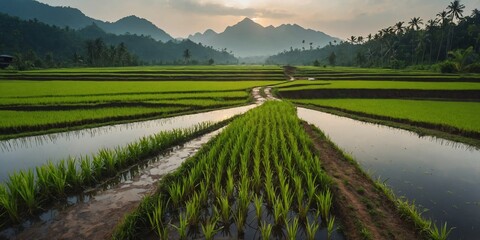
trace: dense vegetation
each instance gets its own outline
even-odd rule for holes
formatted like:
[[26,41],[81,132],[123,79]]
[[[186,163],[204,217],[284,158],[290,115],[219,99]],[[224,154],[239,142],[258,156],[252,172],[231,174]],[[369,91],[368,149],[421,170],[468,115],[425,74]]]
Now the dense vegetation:
[[125,146],[114,149],[101,149],[96,155],[61,160],[56,163],[51,162],[35,168],[9,174],[9,179],[4,184],[0,184],[0,227],[19,223],[28,216],[34,216],[45,207],[57,202],[65,200],[69,194],[79,193],[88,188],[98,184],[128,168],[162,152],[171,147],[182,143],[213,130],[224,125],[224,122],[215,124],[209,123],[202,123],[188,129],[177,129],[165,132],[160,132],[151,136],[142,138]]
[[408,23],[401,21],[392,26],[387,27],[367,36],[352,36],[346,41],[330,43],[327,47],[321,49],[307,50],[293,49],[271,57],[267,61],[268,63],[285,64],[300,64],[311,65],[316,61],[316,65],[340,65],[347,66],[403,68],[407,66],[420,65],[429,65],[449,60],[437,67],[444,72],[455,72],[459,71],[480,72],[479,58],[480,48],[480,12],[476,9],[468,16],[464,16],[464,5],[455,0],[446,9],[438,14],[436,18],[427,21],[416,17],[412,18]]
[[[236,63],[236,59],[226,51],[222,52],[188,41],[171,41],[164,43],[157,41],[150,37],[128,34],[120,36],[106,33],[96,25],[92,25],[80,30],[71,29],[67,27],[63,28],[52,26],[33,20],[24,21],[4,14],[0,14],[0,32],[4,33],[0,39],[0,53],[15,55],[15,61],[14,66],[18,69],[22,70],[30,68],[47,68],[63,66],[123,66],[154,63],[159,64],[206,64],[211,60],[215,63]],[[184,52],[188,49],[190,53],[189,57],[185,59]]]
[[174,235],[184,240],[188,236],[195,238],[202,237],[212,240],[214,236],[229,236],[252,239],[255,234],[263,239],[277,238],[294,239],[299,236],[305,239],[329,238],[334,231],[335,218],[331,213],[333,201],[332,194],[329,189],[331,181],[322,168],[320,160],[312,153],[312,143],[305,132],[292,105],[280,102],[267,102],[262,106],[249,112],[235,120],[218,136],[205,147],[194,157],[188,160],[174,173],[161,181],[158,192],[152,198],[147,198],[138,210],[128,217],[122,227],[117,232],[115,237],[119,239],[129,239],[151,234],[152,229],[162,240]]

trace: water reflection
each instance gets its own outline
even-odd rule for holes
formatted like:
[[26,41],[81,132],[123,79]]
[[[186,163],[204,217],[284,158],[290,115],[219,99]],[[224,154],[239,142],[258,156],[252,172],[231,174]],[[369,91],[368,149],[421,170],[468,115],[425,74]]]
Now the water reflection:
[[23,169],[34,168],[34,167],[45,163],[49,160],[55,161],[66,158],[70,156],[75,157],[94,154],[101,148],[112,148],[125,145],[142,137],[157,133],[161,131],[169,130],[177,128],[187,128],[199,123],[207,121],[218,122],[229,118],[235,115],[244,113],[257,105],[250,105],[241,107],[175,117],[132,123],[114,125],[68,132],[14,139],[4,141],[0,141],[0,181],[4,181],[11,172]]
[[387,182],[394,190],[396,194],[405,196],[411,200],[415,199],[417,204],[429,209],[424,215],[441,223],[447,222],[449,226],[457,227],[451,234],[451,239],[477,239],[480,232],[480,208],[478,204],[480,197],[480,151],[467,145],[433,137],[424,137],[412,132],[384,126],[367,123],[303,108],[298,108],[299,117],[312,124],[317,126],[347,153],[351,155],[359,162],[363,169],[371,173],[375,178],[379,177]]

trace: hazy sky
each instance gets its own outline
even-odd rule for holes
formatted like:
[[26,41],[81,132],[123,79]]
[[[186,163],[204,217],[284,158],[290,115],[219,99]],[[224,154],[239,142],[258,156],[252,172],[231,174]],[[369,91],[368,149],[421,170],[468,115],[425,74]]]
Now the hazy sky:
[[[376,32],[380,29],[394,24],[399,21],[407,22],[413,17],[421,17],[425,22],[429,19],[434,18],[436,14],[444,9],[452,0],[38,0],[42,2],[56,6],[69,6],[80,9],[88,16],[105,21],[114,21],[129,15],[136,15],[147,19],[175,37],[184,37],[196,32],[202,32],[209,28],[219,32],[223,31],[227,26],[232,25],[246,17],[252,18],[259,23],[265,26],[272,25],[276,26],[285,23],[296,23],[304,27],[322,31],[330,35],[346,39],[352,35],[358,36]],[[480,0],[463,0],[460,2],[466,5],[465,14],[470,15],[473,8],[480,6]]]

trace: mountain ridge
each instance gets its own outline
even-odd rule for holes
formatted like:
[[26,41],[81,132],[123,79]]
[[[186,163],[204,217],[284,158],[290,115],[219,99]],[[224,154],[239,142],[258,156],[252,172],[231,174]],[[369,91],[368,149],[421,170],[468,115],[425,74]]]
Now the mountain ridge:
[[61,27],[67,27],[75,29],[81,29],[90,25],[93,23],[99,26],[108,33],[121,34],[128,33],[149,36],[155,39],[163,42],[167,42],[174,39],[170,35],[149,21],[133,15],[122,18],[115,22],[108,22],[92,18],[84,14],[81,10],[70,7],[56,7],[33,0],[0,0],[0,12],[26,20],[33,20],[35,19],[44,23]]
[[277,27],[271,25],[266,27],[259,24],[247,17],[241,21],[231,26],[226,27],[223,32],[217,33],[208,28],[203,34],[199,32],[188,36],[189,39],[195,42],[214,47],[231,51],[237,56],[241,57],[264,56],[274,55],[290,48],[298,48],[296,49],[320,47],[326,46],[329,42],[340,41],[340,39],[328,35],[320,31],[304,28],[297,24],[283,24]]

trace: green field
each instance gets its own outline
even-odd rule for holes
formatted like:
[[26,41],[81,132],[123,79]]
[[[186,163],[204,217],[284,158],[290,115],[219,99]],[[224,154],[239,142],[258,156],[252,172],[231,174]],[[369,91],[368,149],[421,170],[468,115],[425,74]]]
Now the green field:
[[330,107],[342,109],[398,119],[403,119],[421,122],[452,126],[463,130],[480,132],[479,117],[480,107],[480,103],[476,102],[455,102],[433,101],[424,101],[388,99],[304,99],[300,100],[291,100],[295,103],[326,107]]
[[[229,126],[195,157],[188,160],[173,174],[162,180],[158,193],[145,200],[154,204],[147,204],[129,217],[126,223],[116,233],[115,239],[129,239],[135,236],[148,236],[152,228],[161,240],[169,237],[165,230],[171,225],[177,229],[181,239],[186,239],[189,226],[202,226],[204,237],[209,240],[217,231],[213,229],[224,228],[223,236],[243,235],[251,236],[261,228],[262,239],[279,236],[284,233],[291,239],[299,233],[310,239],[318,232],[326,237],[331,235],[335,230],[333,223],[335,219],[331,211],[334,201],[330,190],[331,180],[321,166],[320,160],[313,154],[311,141],[302,126],[293,106],[284,102],[270,101],[233,121]],[[235,231],[229,231],[233,224]],[[214,227],[208,232],[207,227]]]
[[51,69],[20,72],[0,72],[0,99],[0,138],[5,138],[49,132],[61,131],[123,122],[165,117],[221,108],[244,105],[251,102],[250,89],[259,86],[275,85],[284,82],[283,69],[276,66],[263,67],[259,66],[167,66],[159,67],[94,68]]
[[[299,67],[295,76],[298,79],[315,77],[315,80],[295,80],[276,85],[274,91],[279,96],[301,105],[310,105],[322,108],[333,113],[361,119],[367,121],[380,122],[397,127],[401,127],[427,134],[438,134],[445,137],[474,144],[476,144],[463,138],[477,139],[480,134],[480,128],[478,124],[478,113],[480,109],[480,74],[442,74],[425,71],[393,70],[387,69],[365,69],[342,67],[329,68],[309,67]],[[443,133],[454,134],[451,137]],[[439,131],[436,133],[430,130]],[[398,124],[407,124],[402,126]]]
[[342,80],[330,81],[324,81],[320,80],[312,81],[300,80],[281,84],[276,86],[280,92],[285,91],[312,90],[310,89],[397,89],[442,90],[480,90],[480,83],[466,82],[419,82],[397,81],[378,81],[358,80],[340,81]]

